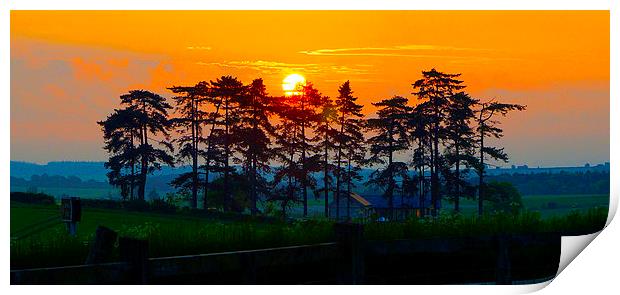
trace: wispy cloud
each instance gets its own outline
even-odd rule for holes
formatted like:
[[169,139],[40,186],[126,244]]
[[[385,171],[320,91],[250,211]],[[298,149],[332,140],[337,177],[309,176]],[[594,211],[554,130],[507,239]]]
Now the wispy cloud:
[[320,49],[301,51],[297,52],[302,54],[320,56],[320,55],[329,56],[375,56],[398,57],[415,57],[419,58],[428,57],[458,57],[463,55],[450,54],[450,53],[463,52],[470,52],[489,51],[486,49],[464,48],[460,47],[445,46],[429,45],[411,44],[409,45],[402,45],[387,47],[362,47],[342,48]]
[[267,74],[275,74],[283,72],[298,71],[306,73],[318,74],[323,73],[334,73],[358,75],[368,74],[371,71],[372,65],[361,65],[347,66],[334,64],[302,63],[290,63],[271,61],[255,60],[257,61],[237,61],[215,62],[198,62],[199,65],[224,67],[233,68],[243,68],[255,70]]
[[212,48],[208,46],[187,46],[186,49],[189,50],[211,50]]

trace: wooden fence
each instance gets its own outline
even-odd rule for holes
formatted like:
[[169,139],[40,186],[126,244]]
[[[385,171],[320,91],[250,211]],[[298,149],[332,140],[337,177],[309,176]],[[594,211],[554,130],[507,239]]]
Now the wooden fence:
[[[120,238],[121,261],[112,263],[96,263],[74,266],[18,270],[11,270],[11,284],[265,284],[418,284],[494,282],[500,284],[509,284],[518,281],[533,281],[554,276],[559,262],[560,236],[555,234],[487,236],[483,237],[419,239],[384,241],[365,241],[363,237],[363,225],[349,223],[335,224],[336,242],[253,250],[170,257],[147,258],[148,246],[145,241]],[[98,243],[106,246],[110,243]]]

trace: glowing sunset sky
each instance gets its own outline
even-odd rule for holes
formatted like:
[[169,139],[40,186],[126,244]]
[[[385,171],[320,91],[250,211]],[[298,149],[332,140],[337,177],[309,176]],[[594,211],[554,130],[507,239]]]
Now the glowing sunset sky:
[[228,11],[206,12],[167,11],[149,12],[127,11],[12,11],[11,16],[11,159],[36,162],[63,160],[106,160],[100,129],[96,123],[118,106],[118,96],[131,89],[139,88],[151,90],[167,97],[173,96],[165,87],[191,84],[228,74],[236,76],[246,84],[258,76],[263,78],[271,94],[282,95],[282,79],[293,72],[301,74],[324,94],[335,97],[339,84],[349,79],[354,92],[366,106],[365,113],[372,115],[371,103],[398,94],[413,100],[411,84],[420,77],[420,71],[432,68],[451,73],[461,73],[470,94],[478,98],[497,98],[506,102],[526,104],[528,111],[513,114],[502,122],[506,134],[501,142],[511,157],[511,163],[546,166],[566,166],[609,161],[609,13],[605,11],[448,11],[444,12],[428,11],[326,11]]

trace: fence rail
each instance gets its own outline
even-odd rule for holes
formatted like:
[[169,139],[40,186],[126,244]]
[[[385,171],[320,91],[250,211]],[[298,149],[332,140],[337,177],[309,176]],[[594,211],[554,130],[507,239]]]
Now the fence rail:
[[[122,262],[90,264],[74,266],[18,270],[11,270],[11,284],[163,284],[195,283],[204,284],[284,284],[317,283],[329,284],[336,283],[348,284],[371,283],[469,283],[493,281],[503,284],[538,280],[555,274],[559,262],[560,238],[558,234],[508,235],[460,238],[442,238],[383,241],[367,241],[363,239],[363,225],[346,223],[335,225],[336,242],[252,250],[156,258],[147,258],[139,253],[147,251],[147,246],[138,241],[126,241],[121,238],[124,255]],[[521,273],[529,274],[535,272],[529,276],[517,275]]]

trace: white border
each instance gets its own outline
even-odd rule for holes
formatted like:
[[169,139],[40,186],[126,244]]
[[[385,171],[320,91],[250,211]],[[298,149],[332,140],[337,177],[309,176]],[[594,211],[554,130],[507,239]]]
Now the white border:
[[[185,9],[204,10],[244,9],[253,10],[285,10],[292,9],[339,10],[398,10],[402,9],[421,10],[493,10],[497,9],[538,10],[612,10],[611,35],[611,110],[618,111],[618,72],[619,66],[617,56],[618,48],[618,1],[590,0],[500,0],[436,0],[432,1],[362,0],[307,0],[297,1],[275,0],[239,0],[217,1],[179,0],[174,1],[156,0],[105,0],[101,1],[89,0],[0,0],[1,11],[0,32],[3,45],[0,51],[0,82],[2,93],[2,107],[0,119],[0,128],[4,139],[2,147],[2,159],[5,164],[0,167],[1,175],[0,182],[5,193],[5,206],[8,201],[9,180],[10,100],[10,29],[9,10],[87,10],[104,9],[127,10],[181,10]],[[316,295],[317,292],[340,293],[353,291],[362,294],[372,294],[398,292],[417,292],[477,294],[518,293],[535,291],[548,284],[541,284],[530,286],[432,286],[306,286],[302,287],[280,286],[172,286],[121,287],[123,292],[142,291],[158,293],[186,292],[233,293],[306,294]],[[617,221],[606,228],[585,252],[543,291],[549,294],[560,294],[578,292],[606,291],[610,293],[619,288],[615,285],[617,279],[619,239]],[[611,208],[617,208],[618,200],[620,170],[616,164],[619,160],[617,150],[619,146],[618,129],[619,120],[612,111],[610,116],[611,126],[611,174],[612,184],[611,193],[612,197]],[[86,292],[94,294],[105,294],[122,290],[118,287],[64,287],[10,286],[9,290],[18,293],[61,293]],[[9,285],[9,227],[10,209],[6,205],[3,213],[5,224],[1,228],[0,237],[3,237],[2,276],[5,286]]]
[[294,1],[276,0],[237,0],[215,1],[177,0],[173,1],[167,0],[109,0],[105,1],[61,0],[52,1],[40,0],[12,0],[8,5],[10,9],[60,10],[65,9],[71,10],[92,9],[137,10],[202,10],[222,10],[226,9],[243,10],[277,10],[300,9],[333,10],[397,10],[401,9],[412,10],[494,10],[498,9],[525,10],[533,9],[538,10],[609,10],[612,1],[600,0],[522,0],[518,1],[512,0],[469,0],[465,1],[453,0],[430,0],[426,1],[404,0],[298,0]]

